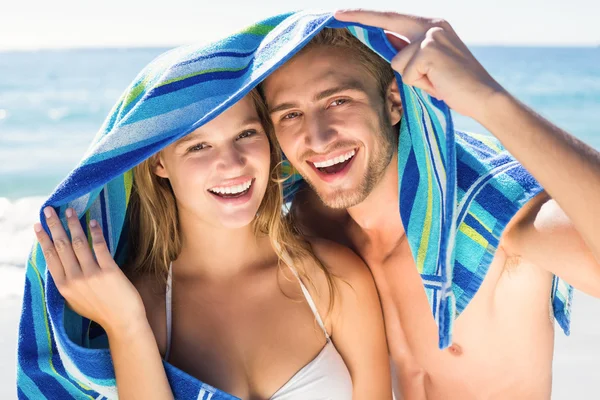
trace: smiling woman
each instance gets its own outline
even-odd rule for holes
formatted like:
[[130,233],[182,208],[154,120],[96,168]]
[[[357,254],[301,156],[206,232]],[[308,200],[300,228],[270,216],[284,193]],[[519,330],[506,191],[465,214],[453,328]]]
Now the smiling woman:
[[[20,365],[28,365],[30,354],[51,354],[57,348],[63,360],[75,360],[60,365],[50,385],[33,371],[19,377],[19,387],[26,397],[73,397],[77,394],[125,398],[202,398],[209,392],[212,399],[251,398],[286,400],[310,398],[346,399],[391,398],[391,378],[381,310],[373,281],[367,267],[354,253],[337,244],[303,237],[283,211],[282,158],[264,102],[254,87],[259,83],[238,74],[250,65],[258,66],[263,55],[257,51],[254,61],[231,55],[258,38],[251,32],[223,42],[223,61],[213,54],[214,50],[177,49],[158,58],[131,84],[109,116],[82,164],[44,205],[40,223],[34,226],[37,241],[28,269],[29,288],[42,289],[53,312],[47,317],[45,304],[32,303],[36,308],[25,308],[20,331],[35,334],[30,324],[51,321],[50,347],[32,352],[26,349],[45,341],[21,341]],[[40,269],[48,267],[47,285],[40,284]],[[289,16],[281,16],[263,24],[270,28]],[[330,14],[306,16],[326,21]],[[223,65],[215,72],[215,58]],[[337,100],[336,107],[344,107],[344,101]]]

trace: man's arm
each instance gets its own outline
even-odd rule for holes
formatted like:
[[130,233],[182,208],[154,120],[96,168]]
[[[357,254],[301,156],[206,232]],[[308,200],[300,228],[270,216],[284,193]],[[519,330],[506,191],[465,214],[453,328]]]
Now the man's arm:
[[[558,205],[552,203],[523,219],[516,234],[522,241],[512,249],[524,252],[522,256],[535,259],[540,266],[544,266],[589,292],[599,294],[600,288],[597,277],[600,273],[600,185],[600,154],[571,135],[553,125],[517,100],[499,85],[479,63],[446,21],[392,13],[362,11],[336,12],[336,19],[380,27],[405,37],[411,42],[392,59],[392,67],[401,74],[405,83],[423,89],[431,95],[443,100],[453,109],[478,121],[497,137],[505,147],[542,185]],[[536,247],[545,249],[543,257]]]
[[522,258],[562,278],[578,289],[592,296],[600,297],[600,265],[587,244],[579,233],[570,219],[563,211],[555,200],[549,198],[546,193],[542,193],[532,200],[515,215],[503,235],[501,245],[509,257]]

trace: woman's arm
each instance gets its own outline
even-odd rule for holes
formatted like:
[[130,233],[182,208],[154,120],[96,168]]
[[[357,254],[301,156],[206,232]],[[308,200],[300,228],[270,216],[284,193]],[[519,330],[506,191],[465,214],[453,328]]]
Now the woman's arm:
[[331,337],[348,368],[352,379],[354,400],[371,399],[392,399],[392,389],[389,357],[382,312],[377,291],[369,269],[355,253],[343,246],[324,240],[310,240],[315,254],[332,273],[337,284],[335,301],[331,317]]
[[119,399],[172,399],[173,395],[167,379],[156,342],[146,316],[142,300],[138,292],[114,261],[108,249],[100,227],[95,221],[90,221],[93,254],[77,216],[71,208],[66,211],[68,226],[71,233],[71,240],[67,235],[57,215],[51,207],[47,207],[44,211],[53,240],[48,236],[39,223],[34,226],[36,236],[41,245],[48,268],[60,293],[75,312],[100,324],[107,333],[116,376]]
[[119,399],[158,399],[162,400],[173,399],[173,395],[166,376],[162,361],[152,329],[147,322],[133,324],[127,329],[123,329],[118,332],[107,332],[116,376]]

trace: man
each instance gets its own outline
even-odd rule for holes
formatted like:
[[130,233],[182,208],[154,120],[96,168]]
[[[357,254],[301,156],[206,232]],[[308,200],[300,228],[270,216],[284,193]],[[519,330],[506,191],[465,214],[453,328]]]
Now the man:
[[397,125],[403,117],[401,98],[391,71],[376,70],[377,61],[337,34],[324,33],[263,82],[262,89],[270,111],[280,145],[291,163],[312,187],[297,194],[292,207],[305,232],[337,241],[353,248],[370,267],[381,298],[389,348],[404,399],[541,399],[550,397],[554,331],[549,304],[555,274],[582,291],[600,297],[600,168],[600,154],[524,107],[491,78],[445,21],[388,13],[349,11],[335,13],[338,20],[379,27],[407,38],[410,43],[392,60],[392,68],[402,75],[404,83],[419,88],[485,126],[546,189],[517,212],[504,229],[489,269],[474,298],[454,323],[453,343],[445,350],[438,349],[438,332],[406,236],[398,208]]

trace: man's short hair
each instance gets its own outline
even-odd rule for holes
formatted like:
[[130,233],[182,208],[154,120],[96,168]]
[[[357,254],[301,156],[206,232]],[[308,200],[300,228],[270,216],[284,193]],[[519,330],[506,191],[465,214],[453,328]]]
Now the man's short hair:
[[381,93],[384,97],[389,86],[395,77],[394,72],[389,63],[365,45],[345,28],[336,29],[330,28],[325,28],[316,35],[298,54],[306,52],[315,47],[328,46],[338,48],[345,49],[354,56],[354,61],[359,63],[370,75],[376,79]]

